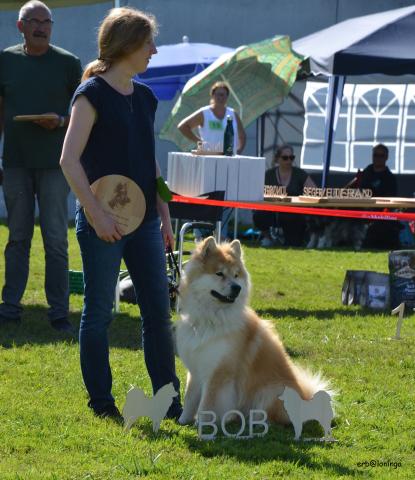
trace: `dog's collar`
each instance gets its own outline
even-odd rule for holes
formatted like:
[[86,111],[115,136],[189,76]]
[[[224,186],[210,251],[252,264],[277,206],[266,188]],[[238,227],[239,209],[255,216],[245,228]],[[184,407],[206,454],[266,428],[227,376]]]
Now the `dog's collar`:
[[224,303],[234,303],[236,297],[226,296],[221,295],[220,293],[214,290],[211,290],[211,295],[218,299],[220,301]]

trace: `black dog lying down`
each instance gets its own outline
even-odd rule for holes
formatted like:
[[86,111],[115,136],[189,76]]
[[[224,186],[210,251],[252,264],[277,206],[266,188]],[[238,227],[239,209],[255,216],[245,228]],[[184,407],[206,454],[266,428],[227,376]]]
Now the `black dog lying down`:
[[363,248],[386,249],[396,249],[400,248],[399,233],[403,227],[398,221],[380,221],[368,222],[364,220],[356,219],[331,218],[314,216],[309,218],[308,224],[310,239],[306,248],[328,248],[340,246],[350,246],[357,250]]
[[368,227],[367,223],[361,220],[351,219],[319,217],[311,217],[308,224],[309,226],[310,239],[306,248],[330,248],[340,246],[351,246],[356,250],[360,250],[363,245]]

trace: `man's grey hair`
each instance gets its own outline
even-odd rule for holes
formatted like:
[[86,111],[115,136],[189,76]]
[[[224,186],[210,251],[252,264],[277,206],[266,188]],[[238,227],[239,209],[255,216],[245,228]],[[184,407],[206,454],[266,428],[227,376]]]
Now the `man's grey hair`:
[[34,9],[37,8],[42,8],[49,12],[51,18],[52,16],[51,10],[47,7],[48,6],[44,3],[38,0],[31,0],[24,4],[20,9],[18,19],[21,20],[25,18],[27,18],[28,13]]

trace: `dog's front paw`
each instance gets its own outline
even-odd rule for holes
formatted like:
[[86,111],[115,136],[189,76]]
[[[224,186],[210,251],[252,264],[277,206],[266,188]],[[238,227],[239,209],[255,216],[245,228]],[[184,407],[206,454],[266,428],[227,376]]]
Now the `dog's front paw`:
[[192,424],[194,423],[194,419],[183,413],[181,413],[183,414],[179,417],[178,422],[181,425],[187,425]]

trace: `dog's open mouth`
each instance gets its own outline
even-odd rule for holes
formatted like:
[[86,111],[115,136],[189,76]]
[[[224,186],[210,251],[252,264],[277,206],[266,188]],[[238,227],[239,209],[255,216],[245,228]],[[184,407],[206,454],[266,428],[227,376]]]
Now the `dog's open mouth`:
[[234,295],[230,295],[226,296],[222,295],[218,292],[214,290],[211,290],[211,295],[218,299],[220,301],[224,303],[234,303],[235,299],[237,298],[238,294]]

